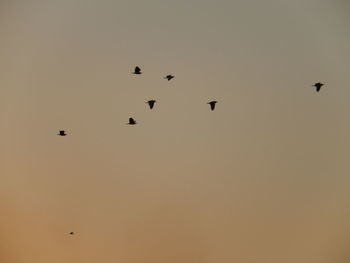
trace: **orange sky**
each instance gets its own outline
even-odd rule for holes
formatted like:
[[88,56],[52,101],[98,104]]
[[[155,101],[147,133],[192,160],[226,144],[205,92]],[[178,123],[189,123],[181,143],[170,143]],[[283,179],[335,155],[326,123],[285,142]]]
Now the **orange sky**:
[[[349,168],[350,144],[349,99],[350,37],[348,33],[350,4],[343,0],[247,1],[201,0],[157,1],[18,0],[0,2],[0,116],[1,122],[0,173],[0,262],[9,263],[101,262],[142,263],[281,262],[318,263],[349,262],[350,217]],[[310,86],[317,80],[326,84],[319,94]],[[150,99],[158,100],[152,112],[144,102]],[[218,100],[216,111],[211,112],[206,102]],[[137,64],[145,74],[138,76],[130,73]],[[135,127],[124,124],[133,116],[138,123]],[[55,136],[60,128],[67,131],[67,137]],[[176,77],[169,82],[162,78],[171,73]],[[68,236],[69,231],[77,232],[75,236]]]

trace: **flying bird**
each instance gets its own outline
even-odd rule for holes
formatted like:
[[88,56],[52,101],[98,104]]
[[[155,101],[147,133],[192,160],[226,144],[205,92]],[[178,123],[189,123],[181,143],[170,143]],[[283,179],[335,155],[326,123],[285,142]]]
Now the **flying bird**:
[[164,77],[164,79],[167,79],[169,81],[175,77],[172,75],[166,75],[168,76]]
[[126,124],[131,125],[135,125],[136,123],[136,122],[133,118],[129,118],[129,123]]
[[215,104],[218,102],[216,101],[209,101],[211,102],[206,103],[210,105],[212,112],[215,108]]
[[157,100],[148,100],[150,101],[145,102],[149,104],[150,109],[153,109],[154,105],[156,101]]
[[322,86],[324,86],[324,84],[319,82],[316,83],[312,86],[315,87],[316,87],[316,91],[319,92]]
[[76,234],[73,232],[68,233],[71,235],[72,235]]
[[60,130],[58,135],[57,133],[57,135],[62,136],[66,136],[67,135],[64,130]]
[[134,71],[133,74],[142,74],[141,69],[140,67],[136,66]]

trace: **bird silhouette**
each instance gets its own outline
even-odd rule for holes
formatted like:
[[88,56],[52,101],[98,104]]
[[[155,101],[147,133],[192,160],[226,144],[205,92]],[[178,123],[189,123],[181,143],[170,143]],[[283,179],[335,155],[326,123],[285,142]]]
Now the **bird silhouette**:
[[166,79],[169,81],[175,77],[172,75],[168,75],[163,78]]
[[319,82],[316,83],[312,86],[316,87],[316,91],[319,92],[322,86],[324,86],[324,84]]
[[62,136],[66,136],[67,135],[64,130],[60,130],[58,135],[57,133],[57,135]]
[[140,67],[136,66],[134,70],[133,74],[142,74],[141,69]]
[[71,235],[72,235],[76,234],[73,232],[68,233]]
[[215,108],[215,104],[218,102],[216,101],[209,101],[211,102],[206,103],[210,105],[212,112]]
[[157,100],[148,100],[150,101],[145,102],[149,104],[150,109],[153,109],[154,105],[156,101]]
[[126,124],[131,125],[135,125],[136,123],[136,122],[133,118],[129,118],[129,123]]

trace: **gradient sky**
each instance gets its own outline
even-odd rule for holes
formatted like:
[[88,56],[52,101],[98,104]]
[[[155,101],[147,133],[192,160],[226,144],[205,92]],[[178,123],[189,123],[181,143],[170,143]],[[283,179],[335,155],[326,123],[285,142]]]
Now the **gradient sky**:
[[[1,122],[0,167],[0,262],[11,263],[101,262],[106,263],[257,263],[344,263],[350,261],[350,102],[350,33],[350,2],[346,0],[234,0],[151,0],[145,1],[93,0],[0,0],[0,116]],[[317,94],[311,84],[322,81],[326,86]],[[219,101],[216,111],[211,112],[207,103],[210,99]],[[158,100],[151,112],[144,102],[150,99]],[[130,73],[137,64],[145,74],[138,76]],[[139,123],[135,126],[124,125],[133,116]],[[67,130],[68,137],[55,136],[60,129]],[[174,74],[176,78],[169,82],[162,78],[167,74]],[[68,236],[69,231],[77,232],[75,236]]]

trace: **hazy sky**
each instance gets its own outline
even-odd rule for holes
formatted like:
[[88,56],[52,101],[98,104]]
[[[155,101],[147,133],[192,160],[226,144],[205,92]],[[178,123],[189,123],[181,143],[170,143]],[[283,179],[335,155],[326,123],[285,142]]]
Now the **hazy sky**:
[[[233,263],[310,263],[349,262],[350,258],[350,102],[350,33],[350,2],[346,0],[226,0],[142,0],[129,1],[95,0],[0,0],[0,118],[1,122],[0,171],[0,263],[96,263]],[[327,84],[318,94],[311,86],[316,80]],[[211,112],[207,103],[210,99],[219,101],[216,110]],[[144,102],[150,99],[158,100],[151,112]],[[137,64],[142,68],[144,75],[130,74]],[[135,126],[124,125],[133,116],[139,124]],[[56,135],[59,129],[67,130],[68,136],[62,137]],[[176,77],[169,82],[162,77],[171,73]],[[77,232],[75,236],[67,235],[71,231]]]

